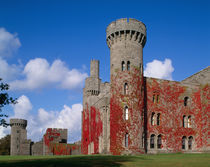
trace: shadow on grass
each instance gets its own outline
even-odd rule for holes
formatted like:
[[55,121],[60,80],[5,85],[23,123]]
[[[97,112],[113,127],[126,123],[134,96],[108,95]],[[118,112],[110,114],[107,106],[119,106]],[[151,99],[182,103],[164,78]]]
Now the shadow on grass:
[[[66,157],[58,158],[60,157],[41,159],[24,160],[20,160],[4,161],[0,162],[0,167],[121,167],[124,162],[130,162],[135,161],[136,157],[128,156],[105,156],[96,155],[92,156],[78,156]],[[138,159],[146,160],[145,159],[144,157],[138,157]]]

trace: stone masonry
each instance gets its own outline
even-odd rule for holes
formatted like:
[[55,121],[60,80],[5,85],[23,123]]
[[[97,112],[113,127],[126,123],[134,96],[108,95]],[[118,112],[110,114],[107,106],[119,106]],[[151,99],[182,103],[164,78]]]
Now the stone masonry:
[[135,19],[120,19],[110,23],[106,30],[106,39],[107,44],[110,49],[110,83],[106,82],[102,84],[99,74],[99,61],[95,60],[91,60],[90,67],[90,77],[86,78],[83,94],[82,129],[82,154],[112,154],[116,155],[127,154],[158,153],[183,152],[210,152],[210,104],[209,100],[210,94],[209,84],[210,82],[210,67],[207,68],[187,78],[180,82],[146,77],[143,74],[143,48],[146,43],[146,26],[141,22]]
[[67,144],[67,138],[68,134],[67,133],[67,129],[49,128],[47,129],[45,134],[44,135],[42,140],[38,142],[32,142],[31,140],[27,140],[27,129],[26,131],[27,124],[27,120],[21,119],[12,119],[10,120],[11,132],[11,154],[9,155],[71,155],[80,154],[81,152],[81,143],[79,142],[72,144]]
[[27,124],[27,120],[19,119],[12,119],[10,120],[11,130],[11,149],[10,154],[13,155],[30,155],[31,153],[31,140],[27,140],[27,132],[26,128]]

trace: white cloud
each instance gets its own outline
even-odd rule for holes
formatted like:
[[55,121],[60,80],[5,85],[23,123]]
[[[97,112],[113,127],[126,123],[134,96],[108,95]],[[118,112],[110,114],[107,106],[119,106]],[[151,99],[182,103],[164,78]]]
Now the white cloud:
[[21,45],[19,38],[18,39],[17,34],[12,34],[9,32],[5,30],[7,29],[3,28],[0,28],[0,56],[3,57],[11,56]]
[[5,60],[0,57],[0,78],[4,79],[4,81],[8,81],[14,79],[18,74],[19,76],[20,70],[20,66],[14,65],[16,64],[10,65],[8,64],[6,60]]
[[32,105],[30,101],[27,96],[23,95],[22,96],[18,98],[17,103],[18,104],[13,105],[14,112],[14,116],[13,117],[15,118],[28,119],[28,117],[30,113],[29,113],[32,109]]
[[169,59],[165,59],[164,61],[154,60],[153,61],[146,64],[146,67],[144,71],[144,75],[148,77],[151,77],[163,79],[172,80],[172,73],[174,70],[173,66],[172,65],[172,61]]
[[87,73],[83,73],[79,71],[76,69],[69,70],[66,66],[64,62],[60,60],[56,60],[50,65],[46,59],[40,58],[37,58],[30,60],[26,65],[24,69],[23,74],[26,78],[22,80],[17,80],[10,83],[11,87],[11,89],[22,90],[31,90],[38,89],[52,85],[56,85],[58,87],[65,89],[69,89],[82,88],[85,78],[88,76]]
[[60,111],[46,111],[46,110],[41,108],[41,109],[38,110],[38,115],[37,119],[39,123],[39,127],[42,127],[36,132],[33,133],[41,133],[38,131],[41,131],[43,135],[44,134],[46,129],[49,128],[67,128],[69,133],[68,135],[69,141],[75,141],[80,139],[81,127],[81,118],[82,104],[75,104],[70,107],[66,105],[64,105],[62,110]]

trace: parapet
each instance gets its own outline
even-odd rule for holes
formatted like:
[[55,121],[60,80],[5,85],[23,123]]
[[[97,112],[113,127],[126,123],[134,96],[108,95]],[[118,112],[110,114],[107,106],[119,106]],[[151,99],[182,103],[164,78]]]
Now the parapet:
[[133,39],[133,40],[138,42],[142,44],[142,46],[144,46],[146,42],[146,28],[145,24],[138,20],[129,18],[130,19],[124,18],[111,22],[113,23],[110,23],[106,30],[106,33],[107,43],[110,48],[112,42],[115,40],[112,40],[116,37],[120,37],[120,40],[122,36],[125,36],[125,39],[127,36],[127,39]]
[[26,127],[27,125],[27,120],[21,119],[10,119],[10,126],[21,126]]

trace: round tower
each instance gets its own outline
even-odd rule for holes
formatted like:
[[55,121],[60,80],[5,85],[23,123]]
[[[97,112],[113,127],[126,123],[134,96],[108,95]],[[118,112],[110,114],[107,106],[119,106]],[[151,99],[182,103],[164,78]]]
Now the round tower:
[[145,25],[141,22],[135,19],[120,19],[113,22],[107,27],[106,32],[106,36],[108,47],[110,48],[111,82],[111,87],[110,112],[110,150],[112,154],[135,154],[144,153],[142,135],[143,137],[143,101],[144,97],[143,88],[144,87],[143,80],[143,48],[146,42],[146,29]]
[[11,133],[11,140],[10,155],[20,155],[21,153],[21,149],[20,147],[22,142],[27,139],[27,133],[26,129],[27,125],[27,120],[21,119],[10,119]]

